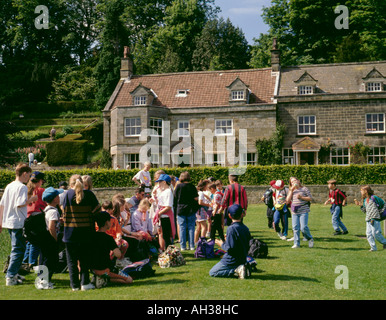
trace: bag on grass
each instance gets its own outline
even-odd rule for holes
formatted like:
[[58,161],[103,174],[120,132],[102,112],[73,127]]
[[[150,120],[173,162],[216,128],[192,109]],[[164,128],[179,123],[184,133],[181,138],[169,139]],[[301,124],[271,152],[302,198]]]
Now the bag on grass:
[[252,257],[253,258],[266,258],[268,255],[268,247],[266,243],[261,240],[260,240],[253,238],[249,241],[249,247],[248,256]]
[[215,241],[213,240],[208,241],[205,237],[200,237],[200,238],[197,244],[197,247],[194,254],[195,258],[201,258],[210,259],[215,257],[214,248]]
[[142,279],[154,276],[155,272],[152,267],[150,260],[151,259],[143,259],[145,260],[138,261],[128,265],[120,271],[120,275],[121,274],[132,277],[134,279]]
[[163,253],[159,255],[158,259],[158,263],[161,268],[178,267],[176,266],[184,265],[186,264],[185,260],[178,248],[173,245],[169,245],[167,248]]

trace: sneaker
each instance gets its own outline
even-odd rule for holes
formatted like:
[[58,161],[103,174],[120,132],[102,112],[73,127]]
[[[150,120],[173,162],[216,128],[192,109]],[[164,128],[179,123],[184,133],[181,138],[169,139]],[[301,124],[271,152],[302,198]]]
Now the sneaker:
[[245,279],[246,277],[246,268],[244,264],[239,266],[235,269],[235,271],[234,272],[236,276],[240,279]]
[[309,240],[308,244],[309,248],[313,248],[314,244],[314,242],[313,238]]
[[19,283],[23,283],[21,282],[25,281],[25,277],[18,274],[16,274],[15,277]]
[[280,232],[277,233],[277,234],[279,238],[282,238],[283,236],[284,235]]
[[336,232],[332,235],[340,235],[343,233],[340,231],[334,231]]
[[96,276],[95,283],[95,288],[99,289],[104,287],[107,286],[108,280],[107,281],[106,277],[100,276]]
[[287,237],[284,235],[279,238],[282,240],[287,240]]
[[374,249],[371,248],[369,251],[372,252],[376,252],[378,250]]
[[349,233],[347,229],[346,231],[343,232],[344,235]]
[[16,276],[15,276],[11,278],[7,277],[6,280],[6,286],[11,286],[18,285],[19,283],[17,279],[16,280]]
[[81,290],[84,291],[95,289],[95,286],[90,282],[89,284],[85,285],[81,285]]
[[290,248],[297,249],[295,248],[300,248],[300,246],[296,245],[294,245]]
[[286,240],[289,241],[294,241],[294,237],[293,237],[289,239]]
[[304,238],[301,240],[305,242],[310,241],[308,239],[304,237]]
[[195,251],[195,247],[190,247],[191,252],[192,251]]
[[72,288],[72,291],[79,291],[81,289],[77,288]]
[[42,280],[40,281],[36,284],[36,288],[40,290],[53,289],[54,289],[54,287],[53,283],[49,282],[46,281],[46,280]]

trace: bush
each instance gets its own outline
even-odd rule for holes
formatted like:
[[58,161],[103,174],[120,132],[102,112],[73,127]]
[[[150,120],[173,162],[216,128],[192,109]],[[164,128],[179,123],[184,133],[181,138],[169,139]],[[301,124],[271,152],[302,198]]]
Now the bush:
[[69,165],[81,165],[87,163],[88,143],[86,140],[70,140],[65,137],[54,142],[47,144],[47,161],[48,165],[52,166]]
[[[351,184],[355,185],[372,184],[386,184],[386,164],[378,164],[376,165],[361,165],[339,166],[324,165],[316,166],[298,166],[284,165],[262,166],[248,166],[246,173],[241,176],[239,180],[242,185],[268,185],[271,180],[276,179],[282,179],[288,183],[289,178],[292,176],[299,178],[304,185],[325,185],[329,179],[335,178],[339,184]],[[45,186],[56,186],[59,181],[68,180],[70,176],[74,174],[89,175],[93,178],[93,186],[97,188],[108,187],[134,187],[135,185],[131,179],[138,171],[138,169],[123,170],[101,169],[80,169],[76,170],[54,170],[45,172],[47,182]],[[180,173],[184,171],[190,172],[192,183],[196,185],[200,179],[212,177],[222,180],[224,185],[228,184],[228,168],[220,166],[216,167],[173,168],[162,168],[166,173],[179,177]],[[0,173],[0,188],[4,188],[9,183],[13,181],[15,177],[13,171],[3,170]],[[154,168],[150,170],[152,178],[155,172],[160,169]],[[72,148],[68,159],[74,154]],[[47,147],[51,145],[58,142],[49,143]]]
[[80,130],[79,134],[80,133],[84,139],[94,143],[95,144],[95,148],[98,149],[102,147],[103,145],[103,122],[99,121],[88,127],[84,129]]

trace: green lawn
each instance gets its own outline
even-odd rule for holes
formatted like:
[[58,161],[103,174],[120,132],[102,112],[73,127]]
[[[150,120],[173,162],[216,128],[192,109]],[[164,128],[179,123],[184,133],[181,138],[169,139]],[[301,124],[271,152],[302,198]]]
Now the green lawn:
[[[369,252],[369,246],[365,236],[365,224],[363,212],[353,205],[344,208],[344,221],[349,231],[348,235],[334,236],[330,218],[329,207],[313,204],[308,226],[315,240],[315,247],[310,250],[306,242],[301,242],[301,249],[290,249],[294,243],[280,240],[274,231],[267,228],[266,207],[262,205],[250,206],[245,222],[254,237],[264,240],[269,245],[269,259],[258,259],[258,273],[253,273],[252,278],[247,280],[211,278],[207,273],[218,260],[203,260],[195,259],[192,251],[183,252],[187,265],[175,268],[162,269],[155,265],[156,275],[150,278],[136,281],[129,287],[111,285],[102,289],[83,292],[71,292],[68,274],[57,274],[52,277],[57,289],[41,291],[34,288],[35,274],[28,274],[25,284],[13,287],[5,287],[5,279],[0,281],[0,299],[6,300],[23,299],[52,300],[104,299],[117,300],[224,300],[241,300],[256,299],[281,300],[285,299],[294,300],[385,300],[385,285],[384,268],[386,252],[378,242],[378,252]],[[347,266],[348,274],[348,289],[336,289],[335,280],[341,273],[335,273],[336,266]],[[0,235],[0,261],[4,261],[9,252],[9,237],[6,229]]]

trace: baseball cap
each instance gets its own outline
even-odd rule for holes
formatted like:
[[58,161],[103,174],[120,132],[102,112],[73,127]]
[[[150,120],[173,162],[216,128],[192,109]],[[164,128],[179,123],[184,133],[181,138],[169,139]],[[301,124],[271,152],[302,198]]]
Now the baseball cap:
[[274,180],[270,182],[270,184],[273,188],[278,189],[280,189],[284,187],[284,181],[280,180]]
[[30,179],[34,181],[32,182],[38,182],[39,180],[43,180],[45,183],[44,177],[44,173],[43,173],[39,171],[34,171],[31,175]]
[[159,178],[156,182],[164,181],[168,183],[171,183],[171,179],[169,175],[165,174],[161,174]]
[[228,208],[228,213],[232,218],[237,217],[241,217],[242,211],[243,213],[243,208],[238,204],[234,204]]
[[52,202],[55,197],[60,194],[64,192],[64,190],[62,189],[56,189],[52,187],[49,187],[45,189],[42,196],[42,200],[48,203]]

